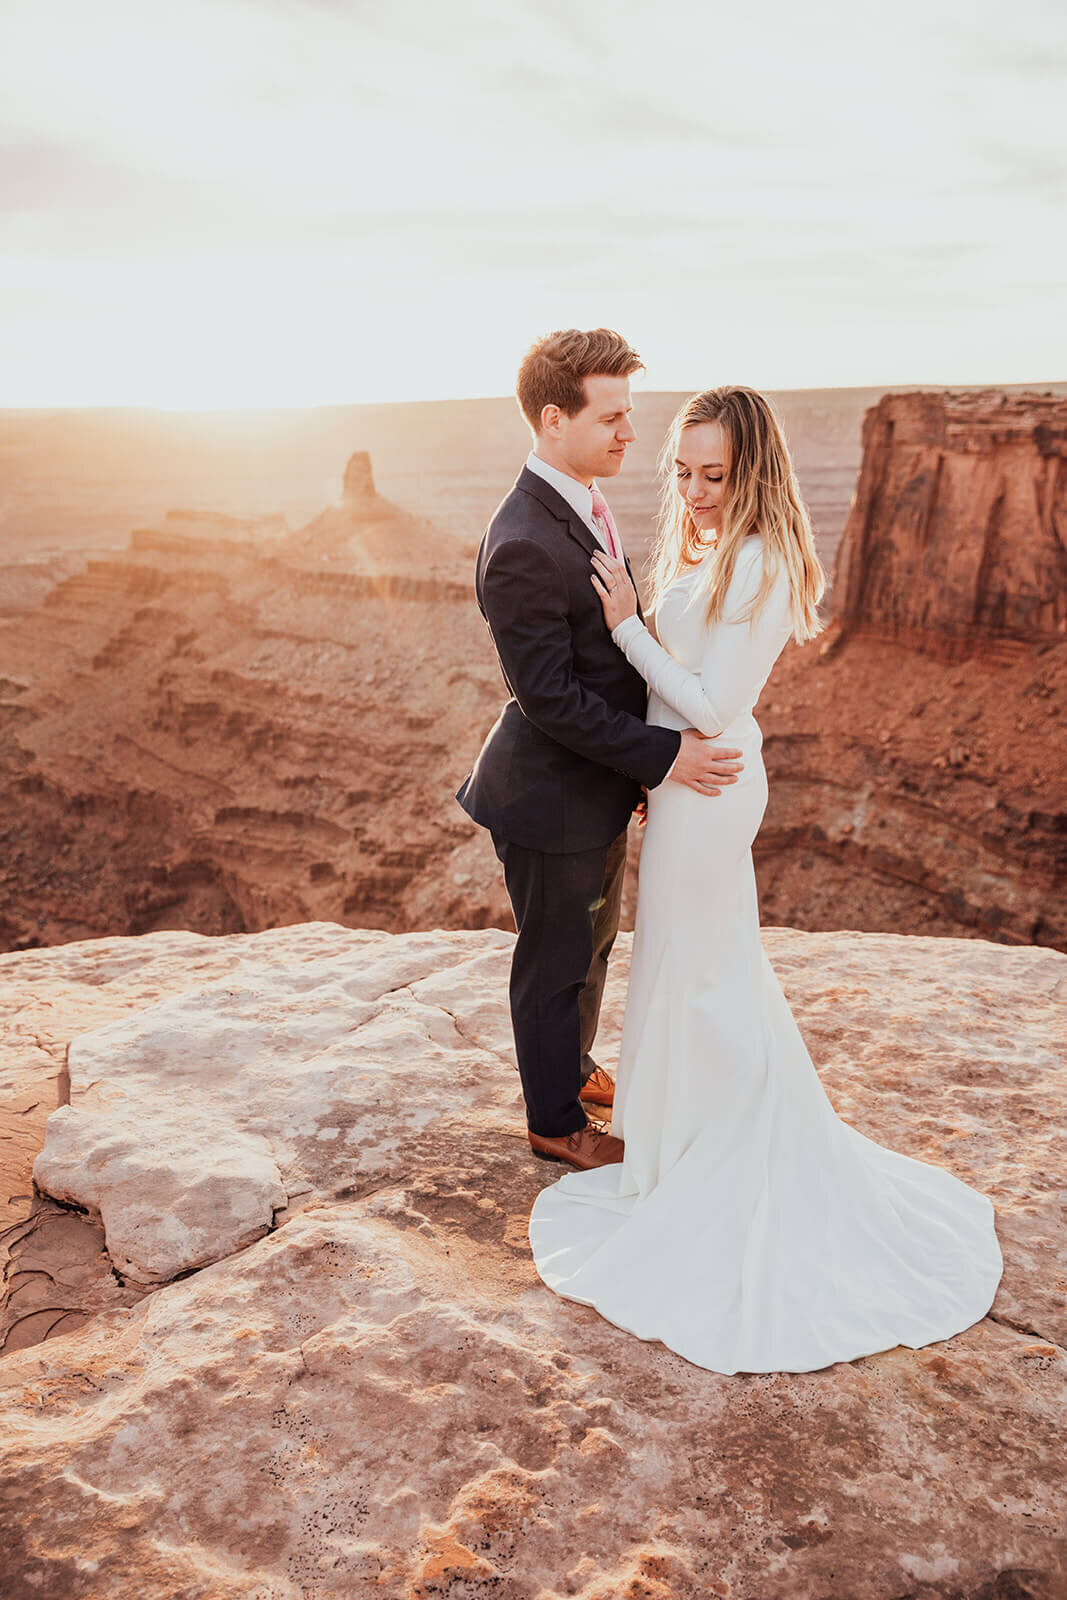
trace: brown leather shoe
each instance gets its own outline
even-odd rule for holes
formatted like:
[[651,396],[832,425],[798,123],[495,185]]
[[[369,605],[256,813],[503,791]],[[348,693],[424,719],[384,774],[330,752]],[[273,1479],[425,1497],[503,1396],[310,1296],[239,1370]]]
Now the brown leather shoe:
[[569,1163],[583,1170],[622,1162],[624,1155],[624,1144],[622,1140],[588,1124],[582,1128],[566,1136],[544,1137],[528,1130],[529,1141],[534,1154],[541,1159]]
[[604,1069],[598,1066],[584,1082],[580,1090],[580,1100],[603,1106],[613,1106],[615,1086],[614,1081]]

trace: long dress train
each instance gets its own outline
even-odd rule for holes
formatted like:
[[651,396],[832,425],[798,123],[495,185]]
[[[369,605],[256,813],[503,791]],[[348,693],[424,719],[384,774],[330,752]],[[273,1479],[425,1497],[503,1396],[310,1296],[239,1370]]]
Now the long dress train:
[[531,1211],[529,1235],[536,1267],[546,1285],[645,1340],[658,1340],[695,1364],[720,1372],[810,1371],[902,1344],[914,1348],[952,1336],[979,1320],[991,1306],[1003,1267],[991,1201],[946,1170],[882,1147],[839,1119],[827,1097],[761,942],[751,847],[768,799],[760,732],[751,710],[790,632],[788,580],[780,574],[755,625],[742,620],[762,576],[762,540],[752,535],[742,546],[722,621],[706,626],[695,566],[670,585],[656,614],[663,650],[635,617],[619,625],[613,636],[651,685],[648,721],[671,727],[695,726],[744,751],[741,781],[710,798],[669,780],[650,792],[629,983],[611,1131],[626,1140],[623,1163],[569,1174],[542,1190]]

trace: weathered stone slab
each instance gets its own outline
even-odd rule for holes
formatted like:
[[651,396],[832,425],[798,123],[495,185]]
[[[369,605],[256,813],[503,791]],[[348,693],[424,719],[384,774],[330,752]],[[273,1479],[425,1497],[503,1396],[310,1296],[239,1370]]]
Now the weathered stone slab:
[[[64,1015],[116,1014],[124,984],[144,1009],[74,1040],[71,1111],[53,1120],[86,1136],[64,1159],[122,1213],[106,1160],[108,1108],[133,1144],[138,1104],[170,1199],[196,1220],[197,1184],[221,1169],[209,1142],[195,1164],[189,1128],[265,1142],[291,1202],[280,1226],[250,1245],[0,1362],[0,1592],[6,1600],[352,1600],[357,1596],[610,1600],[1059,1600],[1067,1583],[1061,1422],[1067,1401],[1062,1216],[1064,956],[963,941],[765,930],[764,939],[839,1115],[879,1141],[950,1168],[994,1199],[1006,1268],[991,1314],[956,1337],[916,1351],[900,1348],[812,1373],[722,1377],[630,1335],[543,1287],[530,1261],[525,1222],[539,1188],[557,1176],[528,1155],[505,1009],[510,938],[498,933],[388,936],[318,924],[217,940],[161,933],[7,957],[0,977],[32,972],[61,1041]],[[630,939],[621,938],[606,998],[603,1059],[611,1063],[624,993]],[[216,1194],[200,1216],[211,1249],[223,1248],[232,1207]],[[167,1215],[146,1186],[144,1239],[164,1240]],[[239,1161],[225,1181],[246,1183]]]

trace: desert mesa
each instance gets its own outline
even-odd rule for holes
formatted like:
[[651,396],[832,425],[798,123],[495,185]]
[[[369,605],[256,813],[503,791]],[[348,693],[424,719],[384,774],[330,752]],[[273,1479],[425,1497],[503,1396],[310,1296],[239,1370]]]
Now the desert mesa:
[[[451,798],[505,697],[488,634],[473,601],[474,507],[505,491],[521,459],[521,432],[510,412],[499,415],[500,481],[462,483],[457,436],[427,516],[380,495],[368,452],[350,455],[339,496],[294,530],[283,513],[173,509],[126,536],[124,547],[87,554],[36,603],[13,602],[0,626],[1,947],[9,950],[175,927],[218,935],[316,919],[391,931],[512,925],[495,855]],[[978,936],[1006,942],[1067,946],[1063,898],[1065,775],[1060,717],[1067,674],[1067,399],[1057,393],[925,392],[887,394],[866,410],[852,502],[845,513],[841,414],[813,410],[802,427],[823,558],[834,570],[828,633],[807,647],[788,646],[759,705],[771,802],[755,848],[763,921],[795,927]],[[636,557],[648,546],[655,490],[651,469],[661,405],[652,407],[644,453],[619,481],[619,527]],[[817,472],[818,437],[825,437],[834,472]]]

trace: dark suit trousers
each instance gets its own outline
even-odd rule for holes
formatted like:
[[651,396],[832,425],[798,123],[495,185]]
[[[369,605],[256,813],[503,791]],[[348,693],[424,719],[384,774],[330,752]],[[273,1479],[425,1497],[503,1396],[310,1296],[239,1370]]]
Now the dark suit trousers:
[[598,1023],[609,954],[617,933],[626,856],[626,830],[608,845],[585,851],[555,854],[529,849],[493,835],[494,845],[502,863],[517,930],[509,993],[516,1052],[530,1130],[546,1137],[562,1136],[582,1128],[588,1120],[579,1100],[580,1085],[595,1067],[590,1054]]

